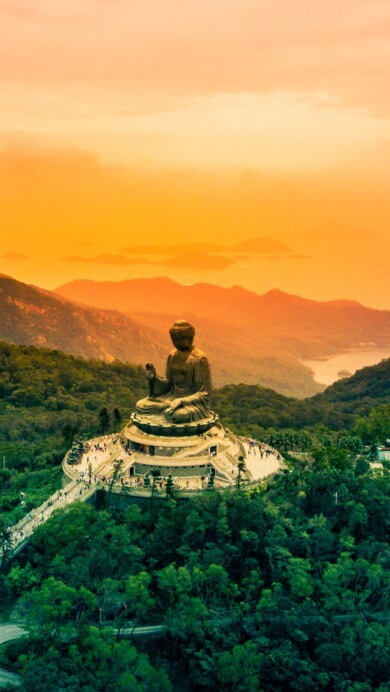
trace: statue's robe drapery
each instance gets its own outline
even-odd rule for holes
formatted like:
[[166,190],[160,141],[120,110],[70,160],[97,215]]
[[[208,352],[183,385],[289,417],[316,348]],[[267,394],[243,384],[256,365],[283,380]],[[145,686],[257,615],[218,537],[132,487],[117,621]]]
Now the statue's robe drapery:
[[[154,398],[146,398],[138,401],[136,407],[138,414],[150,416],[162,416],[168,420],[175,422],[190,422],[210,417],[210,399],[212,387],[210,368],[206,355],[194,346],[186,360],[173,370],[172,363],[174,358],[180,357],[177,350],[172,350],[167,359],[165,378],[156,377],[154,381]],[[169,407],[173,399],[182,399],[182,406],[169,415],[164,413],[165,409]]]

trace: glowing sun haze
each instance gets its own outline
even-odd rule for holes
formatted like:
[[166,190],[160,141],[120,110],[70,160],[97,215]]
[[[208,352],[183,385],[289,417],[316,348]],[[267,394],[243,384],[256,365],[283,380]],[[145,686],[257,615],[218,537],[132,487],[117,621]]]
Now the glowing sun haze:
[[[167,275],[184,283],[207,281],[227,286],[237,283],[262,293],[273,287],[317,299],[355,298],[371,306],[390,308],[389,280],[390,93],[389,5],[387,0],[330,0],[314,3],[307,0],[150,0],[138,3],[118,0],[3,0],[0,7],[2,38],[0,45],[0,154],[1,214],[0,271],[16,278],[50,288],[75,278],[120,279],[142,276]],[[246,252],[233,250],[240,241],[260,238],[264,244]],[[289,251],[277,253],[267,250],[266,239],[283,242]],[[215,250],[192,249],[193,243],[207,242],[222,246]],[[169,246],[170,252],[155,253],[155,246]],[[142,256],[130,250],[143,245]]]

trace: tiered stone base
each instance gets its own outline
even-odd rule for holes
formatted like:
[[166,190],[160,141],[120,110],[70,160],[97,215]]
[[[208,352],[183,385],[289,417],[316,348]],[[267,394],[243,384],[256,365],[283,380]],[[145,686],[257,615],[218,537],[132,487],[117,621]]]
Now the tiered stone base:
[[132,421],[122,432],[121,437],[122,444],[127,452],[123,466],[124,477],[133,476],[145,476],[155,470],[159,470],[162,477],[172,476],[175,480],[202,479],[211,475],[215,478],[216,485],[226,486],[234,482],[237,471],[237,465],[241,451],[239,441],[219,424],[215,415],[214,423],[210,425],[211,421],[205,431],[197,434],[193,430],[188,434],[186,425],[174,425],[174,434],[169,435],[167,430],[162,431],[156,426],[156,433],[152,432],[153,424],[149,426],[148,431],[142,430],[136,423],[133,416]]
[[214,412],[210,412],[210,417],[182,424],[168,423],[159,419],[162,417],[156,416],[143,416],[137,413],[131,414],[131,419],[134,425],[140,430],[145,433],[158,436],[169,437],[180,437],[200,435],[205,433],[218,423],[219,418]]

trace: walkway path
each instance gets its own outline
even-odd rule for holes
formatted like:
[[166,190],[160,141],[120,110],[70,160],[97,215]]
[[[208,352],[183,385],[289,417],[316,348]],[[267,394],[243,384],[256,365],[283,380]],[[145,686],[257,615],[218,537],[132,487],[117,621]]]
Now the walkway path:
[[2,668],[0,668],[0,689],[7,689],[12,686],[15,687],[21,687],[21,677]]
[[245,450],[245,464],[251,475],[253,480],[259,480],[277,472],[280,469],[283,459],[277,451],[263,444],[256,441],[255,442],[243,441],[243,445]]
[[40,506],[33,510],[15,525],[11,528],[10,547],[13,555],[16,555],[24,546],[29,539],[36,528],[47,520],[55,510],[62,508],[78,499],[85,500],[87,495],[90,493],[90,488],[87,483],[80,481],[73,481],[62,490],[57,491],[51,496]]
[[[0,624],[0,645],[7,642],[20,638],[26,634],[26,631],[21,627],[15,624],[8,622],[9,623]],[[2,668],[0,668],[0,690],[7,686],[12,686],[17,687],[21,685],[21,677]]]
[[[113,472],[112,462],[118,453],[114,441],[118,436],[112,435],[90,441],[90,450],[83,455],[80,463],[75,471],[73,480],[61,490],[57,491],[52,495],[40,506],[30,512],[11,528],[10,546],[13,557],[20,552],[36,528],[47,520],[55,510],[62,508],[78,499],[84,502],[95,490],[96,484],[107,469],[107,477]],[[90,481],[88,473],[90,458],[93,457],[95,469]],[[100,449],[92,449],[96,444]]]
[[9,641],[16,639],[18,639],[26,634],[27,634],[26,630],[22,627],[16,624],[9,622],[5,622],[7,623],[0,624],[0,645]]

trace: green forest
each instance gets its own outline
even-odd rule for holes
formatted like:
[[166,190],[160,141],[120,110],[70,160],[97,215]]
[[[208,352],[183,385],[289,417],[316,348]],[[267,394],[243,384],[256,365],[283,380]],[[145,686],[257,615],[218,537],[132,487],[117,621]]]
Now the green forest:
[[[287,398],[261,387],[242,385],[225,387],[215,392],[212,404],[224,424],[239,433],[264,440],[283,450],[287,464],[274,478],[252,485],[239,484],[230,491],[208,490],[185,501],[173,492],[152,497],[140,507],[134,503],[121,512],[103,495],[96,507],[76,502],[55,514],[36,530],[29,545],[15,560],[1,560],[0,593],[3,620],[23,621],[29,636],[0,648],[0,665],[22,675],[24,690],[31,691],[202,690],[308,690],[352,690],[358,692],[389,690],[390,648],[389,468],[372,468],[375,445],[390,435],[390,360],[329,387],[324,393],[303,401]],[[67,356],[59,352],[0,343],[0,380],[1,540],[6,542],[8,527],[60,485],[62,457],[74,439],[120,429],[127,420],[135,401],[146,393],[143,369],[116,362],[109,364]],[[154,624],[162,627],[153,636],[136,636],[135,627]]]
[[[12,603],[17,616],[26,622],[30,638],[9,645],[1,662],[22,674],[25,690],[216,690],[387,690],[390,665],[389,589],[389,476],[372,472],[366,461],[356,460],[346,451],[330,448],[316,452],[308,463],[297,462],[271,482],[249,490],[242,487],[223,493],[211,490],[184,503],[168,496],[142,508],[134,505],[119,513],[77,503],[55,515],[37,530],[26,552],[1,574],[1,600]],[[132,628],[144,624],[164,625],[165,631],[153,637],[131,637]]]

